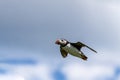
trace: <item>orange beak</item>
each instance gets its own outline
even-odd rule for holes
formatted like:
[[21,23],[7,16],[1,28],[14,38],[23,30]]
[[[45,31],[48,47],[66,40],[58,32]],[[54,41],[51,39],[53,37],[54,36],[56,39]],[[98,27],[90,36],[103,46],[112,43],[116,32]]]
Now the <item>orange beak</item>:
[[54,43],[59,45],[60,44],[59,40],[55,40],[57,41]]

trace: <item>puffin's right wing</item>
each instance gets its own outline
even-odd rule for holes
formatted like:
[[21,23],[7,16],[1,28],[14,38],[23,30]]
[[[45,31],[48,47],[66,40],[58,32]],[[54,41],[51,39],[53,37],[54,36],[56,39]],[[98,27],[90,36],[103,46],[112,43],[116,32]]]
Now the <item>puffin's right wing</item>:
[[84,44],[81,42],[77,42],[76,44],[81,46],[82,45],[84,47],[86,47],[93,51],[93,52],[97,53],[97,51],[96,51],[90,47],[85,44]]
[[60,51],[63,58],[67,57],[68,53],[60,47]]
[[71,43],[71,45],[72,45],[78,49],[79,51],[82,47],[86,47],[85,46],[84,44],[80,42],[75,42],[77,43]]
[[78,48],[81,49],[81,47],[86,47],[93,51],[93,52],[97,53],[97,51],[96,51],[90,47],[85,44],[84,44],[81,42],[76,42],[78,43],[71,43],[76,46],[74,47],[77,47],[78,50]]

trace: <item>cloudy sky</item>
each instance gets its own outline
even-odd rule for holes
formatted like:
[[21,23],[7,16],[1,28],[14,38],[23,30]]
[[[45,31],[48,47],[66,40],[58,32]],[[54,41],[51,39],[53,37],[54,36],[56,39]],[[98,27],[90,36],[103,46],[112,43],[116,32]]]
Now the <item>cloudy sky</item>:
[[[120,59],[119,57],[120,47],[120,1],[118,0],[0,0],[0,79],[3,80],[120,80]],[[55,40],[59,38],[64,38],[72,42],[80,41],[88,45],[94,49],[99,53],[95,54],[88,49],[84,48],[82,50],[88,57],[88,61],[84,61],[81,59],[68,55],[68,57],[64,59],[62,57],[59,50],[59,46],[55,45]]]

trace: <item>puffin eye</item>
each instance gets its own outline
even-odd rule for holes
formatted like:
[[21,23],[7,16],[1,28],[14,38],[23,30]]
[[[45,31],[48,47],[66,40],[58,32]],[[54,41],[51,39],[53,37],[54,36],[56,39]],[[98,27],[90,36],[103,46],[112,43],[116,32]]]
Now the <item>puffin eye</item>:
[[62,39],[61,41],[63,41]]

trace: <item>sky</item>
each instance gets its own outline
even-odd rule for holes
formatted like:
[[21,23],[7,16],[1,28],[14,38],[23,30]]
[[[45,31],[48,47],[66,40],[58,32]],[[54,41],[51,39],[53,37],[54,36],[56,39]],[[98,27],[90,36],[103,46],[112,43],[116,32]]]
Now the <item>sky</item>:
[[[120,49],[120,22],[119,24],[120,18],[120,0],[0,0],[0,79],[3,80],[120,80],[120,60],[119,55]],[[96,54],[86,48],[82,48],[83,53],[88,56],[88,61],[83,61],[82,59],[69,55],[65,58],[62,58],[59,50],[59,46],[55,44],[56,39],[60,38],[64,38],[71,42],[75,42],[80,41],[95,49],[98,53]]]

